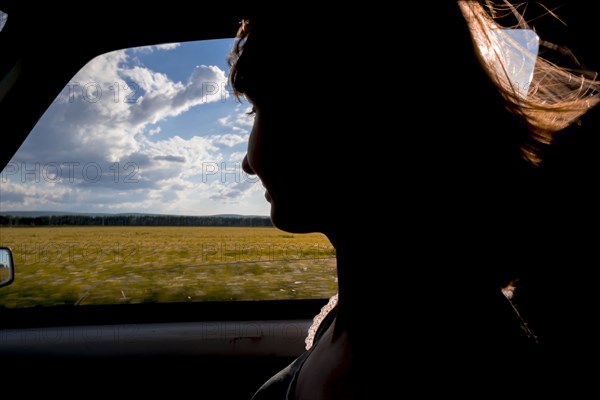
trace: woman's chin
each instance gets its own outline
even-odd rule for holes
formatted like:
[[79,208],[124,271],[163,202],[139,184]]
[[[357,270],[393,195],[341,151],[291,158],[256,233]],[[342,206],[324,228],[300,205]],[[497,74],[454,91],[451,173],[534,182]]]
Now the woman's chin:
[[321,231],[310,221],[310,217],[308,217],[299,213],[284,213],[272,204],[271,207],[271,220],[274,226],[281,230],[292,233],[308,233]]
[[299,217],[298,215],[292,215],[280,212],[271,203],[271,221],[275,227],[283,231],[293,233],[304,233],[315,232],[315,229],[308,229],[308,226],[306,218]]

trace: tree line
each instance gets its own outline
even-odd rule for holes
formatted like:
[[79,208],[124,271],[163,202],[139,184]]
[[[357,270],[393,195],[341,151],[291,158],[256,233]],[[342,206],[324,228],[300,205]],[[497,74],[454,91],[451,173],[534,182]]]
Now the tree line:
[[265,216],[188,216],[166,215],[111,215],[101,216],[79,215],[53,215],[29,217],[8,215],[0,215],[0,226],[225,226],[232,227],[236,226],[245,227],[268,227],[273,226],[269,217]]

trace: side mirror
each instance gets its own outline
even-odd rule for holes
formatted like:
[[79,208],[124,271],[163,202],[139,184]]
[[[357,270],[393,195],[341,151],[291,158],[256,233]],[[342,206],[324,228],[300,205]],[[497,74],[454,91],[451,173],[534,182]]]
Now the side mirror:
[[14,280],[15,274],[13,257],[11,248],[6,247],[0,247],[0,287],[6,286],[11,284]]

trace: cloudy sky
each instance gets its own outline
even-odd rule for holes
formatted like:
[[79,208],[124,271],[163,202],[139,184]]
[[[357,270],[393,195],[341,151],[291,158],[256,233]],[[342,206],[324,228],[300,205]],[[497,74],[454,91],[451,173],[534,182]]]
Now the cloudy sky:
[[269,207],[264,198],[264,190],[257,178],[243,173],[241,166],[253,117],[246,115],[250,105],[235,100],[227,84],[226,56],[232,45],[231,39],[190,43],[170,44],[114,52],[93,59],[72,79],[45,114],[0,176],[0,211],[135,212],[160,213],[187,215],[209,215],[227,213],[254,215],[269,215]]

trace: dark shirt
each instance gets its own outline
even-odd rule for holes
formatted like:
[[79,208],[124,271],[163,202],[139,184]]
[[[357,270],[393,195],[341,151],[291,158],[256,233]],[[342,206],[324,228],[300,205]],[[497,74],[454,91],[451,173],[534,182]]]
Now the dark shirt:
[[323,334],[335,319],[336,308],[333,308],[325,317],[319,326],[315,335],[312,346],[289,365],[268,380],[255,394],[251,400],[294,400],[295,385],[298,374],[307,358],[308,358]]

